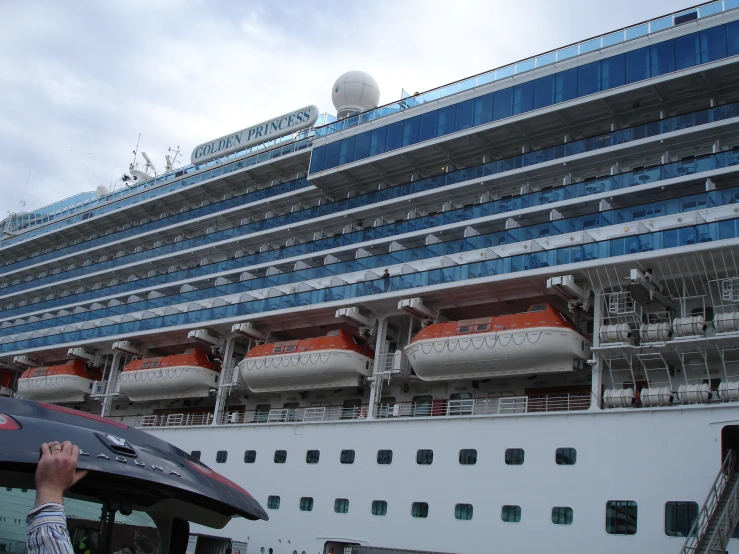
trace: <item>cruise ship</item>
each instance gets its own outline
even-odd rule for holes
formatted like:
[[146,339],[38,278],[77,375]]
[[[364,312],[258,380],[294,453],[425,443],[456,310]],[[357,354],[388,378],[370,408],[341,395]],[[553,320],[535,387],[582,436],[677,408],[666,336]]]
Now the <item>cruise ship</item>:
[[268,522],[233,521],[216,533],[195,528],[192,534],[237,541],[240,554],[324,554],[415,551],[442,553],[739,553],[739,460],[739,0],[718,0],[590,38],[381,106],[378,82],[361,70],[342,74],[331,90],[336,114],[321,114],[313,104],[204,142],[192,150],[191,164],[156,172],[154,163],[133,164],[118,187],[105,187],[4,219],[0,244],[0,394],[62,405],[150,431],[249,490],[271,516]]

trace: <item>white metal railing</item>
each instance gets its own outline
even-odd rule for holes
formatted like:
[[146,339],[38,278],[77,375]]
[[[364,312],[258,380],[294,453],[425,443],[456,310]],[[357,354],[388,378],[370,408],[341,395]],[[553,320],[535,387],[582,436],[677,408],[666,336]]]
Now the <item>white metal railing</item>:
[[[414,417],[448,417],[498,415],[546,412],[587,410],[590,406],[590,393],[559,394],[507,397],[456,399],[452,400],[440,399],[424,402],[405,402],[390,404],[378,404],[375,408],[374,417],[380,419]],[[368,416],[368,405],[346,407],[342,406],[322,406],[291,408],[278,408],[265,411],[247,410],[227,411],[219,417],[218,425],[280,423],[308,423],[353,420],[365,420]],[[114,417],[110,417],[134,427],[171,427],[209,425],[213,423],[213,413],[204,413],[160,414]]]
[[[727,454],[715,480],[710,489],[708,495],[695,520],[681,550],[681,554],[696,554],[700,551],[705,553],[714,552],[709,548],[717,545],[717,540],[722,540],[723,545],[727,544],[736,524],[736,519],[739,515],[739,500],[737,496],[737,482],[735,482],[730,492],[731,496],[718,517],[718,523],[713,530],[710,537],[705,537],[716,513],[716,509],[732,476],[735,474],[736,456],[731,449]],[[719,552],[724,552],[723,546]]]

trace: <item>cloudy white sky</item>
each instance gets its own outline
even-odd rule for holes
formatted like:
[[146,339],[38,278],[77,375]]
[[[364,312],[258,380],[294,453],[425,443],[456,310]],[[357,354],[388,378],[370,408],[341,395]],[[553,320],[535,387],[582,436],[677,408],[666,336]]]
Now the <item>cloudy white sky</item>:
[[168,147],[180,146],[184,165],[195,145],[313,102],[323,111],[333,111],[330,95],[332,82],[346,70],[359,69],[371,73],[380,84],[382,104],[399,99],[402,87],[411,92],[425,90],[579,40],[690,6],[691,1],[659,0],[323,0],[0,0],[0,219],[19,208],[22,196],[30,210],[113,181],[127,169],[140,132],[142,149],[161,167]]

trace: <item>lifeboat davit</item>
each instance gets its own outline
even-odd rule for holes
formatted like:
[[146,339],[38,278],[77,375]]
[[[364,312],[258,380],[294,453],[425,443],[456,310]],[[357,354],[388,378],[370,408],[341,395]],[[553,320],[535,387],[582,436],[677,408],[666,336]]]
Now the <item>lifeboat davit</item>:
[[477,378],[572,371],[585,360],[589,358],[591,342],[577,331],[576,327],[568,318],[548,304],[538,304],[530,307],[528,312],[429,325],[416,335],[405,349],[409,362],[419,378],[426,381]]
[[76,403],[86,401],[91,393],[94,381],[102,379],[99,371],[90,371],[83,360],[75,359],[59,365],[31,368],[24,371],[18,380],[18,392],[20,397],[30,400],[54,403]]
[[133,360],[125,366],[120,375],[120,392],[125,395],[132,401],[140,401],[202,397],[208,396],[211,389],[217,388],[220,366],[208,353],[200,349],[192,348],[182,354]]
[[269,392],[359,386],[363,378],[372,375],[374,353],[363,339],[358,338],[343,330],[335,330],[322,337],[260,345],[251,349],[239,365],[239,369],[249,389],[255,392]]
[[13,392],[12,388],[13,386],[13,371],[9,370],[0,369],[0,396],[5,396],[7,397],[12,396]]

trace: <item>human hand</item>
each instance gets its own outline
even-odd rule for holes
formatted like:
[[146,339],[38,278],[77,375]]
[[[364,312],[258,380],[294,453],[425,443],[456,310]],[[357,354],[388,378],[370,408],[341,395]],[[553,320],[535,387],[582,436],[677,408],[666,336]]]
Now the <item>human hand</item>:
[[88,473],[82,470],[75,471],[79,456],[79,447],[66,440],[62,445],[56,441],[48,443],[42,443],[41,448],[41,457],[38,464],[35,476],[36,488],[36,505],[52,502],[62,503],[63,492],[75,484]]

